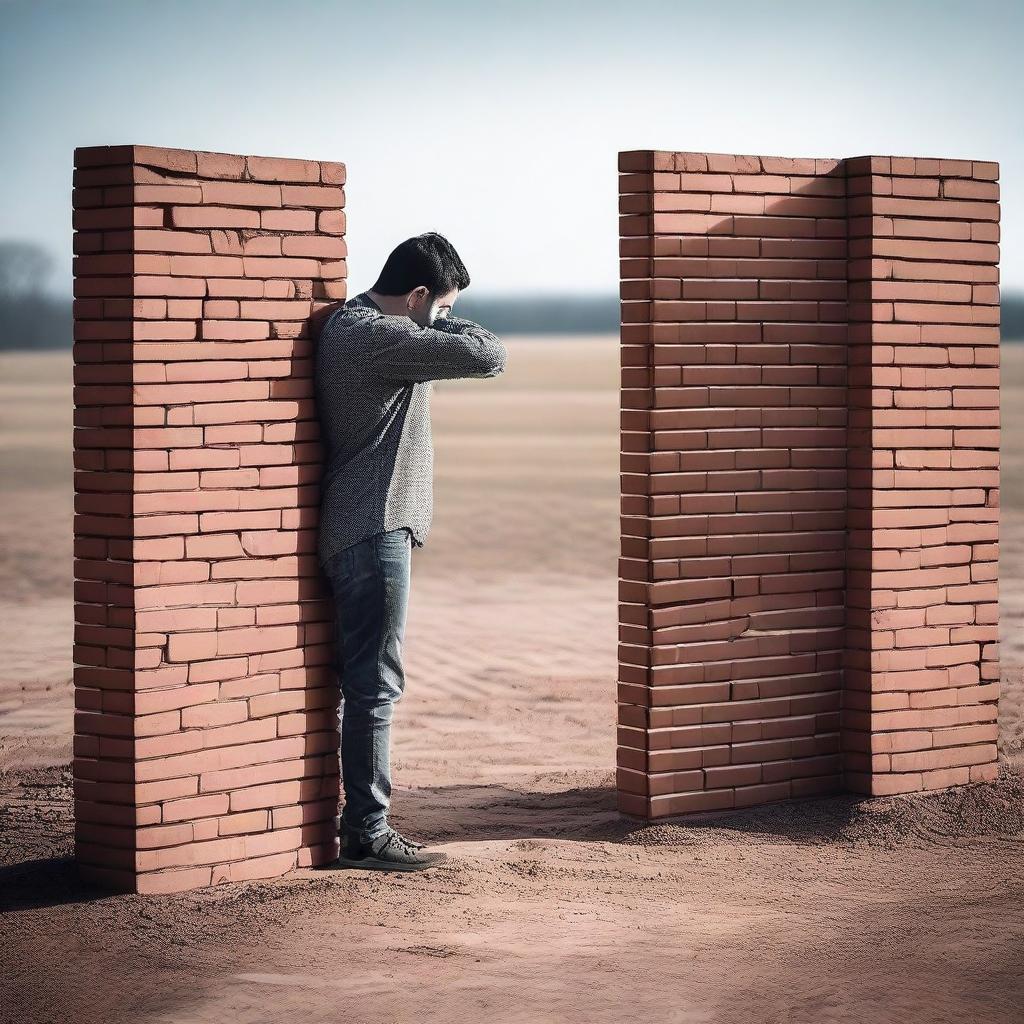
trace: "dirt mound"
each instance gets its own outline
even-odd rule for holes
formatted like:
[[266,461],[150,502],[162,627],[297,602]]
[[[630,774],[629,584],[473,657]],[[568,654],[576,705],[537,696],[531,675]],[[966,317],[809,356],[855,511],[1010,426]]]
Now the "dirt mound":
[[842,844],[892,848],[905,845],[929,845],[982,838],[1018,838],[1024,836],[1024,775],[1018,766],[1004,763],[996,782],[969,785],[936,792],[869,798],[853,795],[776,802],[749,809],[694,816],[685,821],[659,822],[635,828],[622,836],[621,842],[645,846],[713,846],[722,843],[748,843],[762,845],[767,839],[799,844]]

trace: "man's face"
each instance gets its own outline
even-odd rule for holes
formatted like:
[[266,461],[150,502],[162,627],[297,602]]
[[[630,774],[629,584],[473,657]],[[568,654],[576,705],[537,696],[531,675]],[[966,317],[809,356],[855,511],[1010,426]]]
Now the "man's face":
[[420,286],[409,293],[409,315],[419,326],[431,326],[436,319],[449,315],[458,293],[458,289],[453,289],[444,295],[431,295],[426,286]]

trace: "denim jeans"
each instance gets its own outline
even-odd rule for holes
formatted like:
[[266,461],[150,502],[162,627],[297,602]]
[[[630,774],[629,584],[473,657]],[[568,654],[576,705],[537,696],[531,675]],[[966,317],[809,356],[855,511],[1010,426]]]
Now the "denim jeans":
[[339,551],[323,567],[334,595],[338,674],[341,688],[341,772],[345,796],[341,823],[358,832],[364,842],[390,830],[387,818],[391,794],[390,757],[390,730],[394,705],[402,698],[405,682],[402,655],[410,582],[412,539],[410,529],[403,527],[379,533]]

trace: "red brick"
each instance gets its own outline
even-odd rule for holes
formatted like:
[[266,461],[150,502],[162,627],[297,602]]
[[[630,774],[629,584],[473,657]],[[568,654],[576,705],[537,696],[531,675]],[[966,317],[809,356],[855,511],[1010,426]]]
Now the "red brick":
[[282,201],[281,205],[288,207],[299,207],[319,209],[342,208],[345,204],[345,193],[343,187],[330,185],[285,185],[281,186]]
[[260,211],[237,208],[202,205],[194,207],[171,207],[171,219],[174,227],[184,229],[238,227],[258,228],[262,225]]
[[239,180],[244,176],[246,157],[230,154],[198,151],[196,155],[197,161],[197,172],[199,176],[203,177]]
[[237,206],[258,208],[269,207],[278,207],[282,205],[281,186],[274,184],[264,184],[252,182],[236,182],[204,181],[201,183],[203,203],[209,205]]
[[251,178],[258,181],[291,182],[320,182],[320,166],[318,162],[291,158],[274,158],[254,156],[248,156],[245,161]]
[[[261,226],[265,229],[269,230],[311,232],[316,229],[317,215],[313,210],[280,209],[264,210],[260,213]],[[321,218],[325,215],[321,214]]]

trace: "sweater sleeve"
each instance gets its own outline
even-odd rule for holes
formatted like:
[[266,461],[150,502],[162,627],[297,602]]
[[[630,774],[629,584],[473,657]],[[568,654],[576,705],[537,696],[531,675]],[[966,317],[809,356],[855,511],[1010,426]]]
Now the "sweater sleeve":
[[450,316],[438,318],[431,327],[423,327],[405,315],[382,314],[371,319],[367,325],[368,343],[364,351],[367,372],[387,380],[423,382],[433,380],[474,377],[479,378],[494,377],[504,371],[507,352],[501,341],[487,329],[468,319]]

